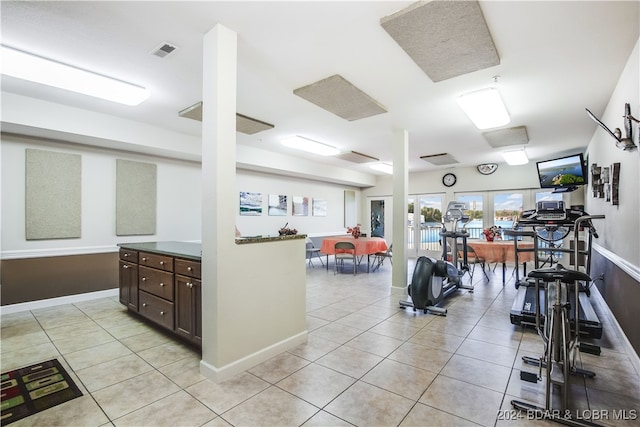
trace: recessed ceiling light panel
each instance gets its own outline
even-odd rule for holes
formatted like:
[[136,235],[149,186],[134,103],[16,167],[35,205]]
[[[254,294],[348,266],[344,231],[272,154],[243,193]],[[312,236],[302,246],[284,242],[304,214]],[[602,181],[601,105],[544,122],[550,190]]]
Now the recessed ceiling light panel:
[[340,152],[337,148],[306,138],[299,136],[294,136],[285,139],[281,141],[281,144],[288,147],[324,156],[330,156],[339,154]]
[[515,150],[503,152],[502,155],[506,162],[510,165],[523,165],[528,163],[528,158],[523,148],[520,150]]
[[507,125],[510,121],[510,117],[497,89],[491,88],[487,88],[462,95],[457,98],[457,102],[461,108],[467,115],[478,129],[487,129]]
[[2,60],[0,66],[1,73],[5,75],[94,97],[131,106],[138,105],[147,99],[150,95],[149,91],[145,88],[58,62],[5,46],[1,46],[1,54]]
[[393,166],[389,164],[383,163],[376,163],[371,165],[370,164],[370,168],[384,173],[392,175],[393,173]]

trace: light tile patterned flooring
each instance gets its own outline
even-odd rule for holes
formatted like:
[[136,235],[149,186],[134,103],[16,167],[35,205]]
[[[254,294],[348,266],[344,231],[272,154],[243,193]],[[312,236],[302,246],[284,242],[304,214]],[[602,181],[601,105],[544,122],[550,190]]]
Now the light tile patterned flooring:
[[[398,296],[391,293],[391,267],[387,262],[377,273],[339,274],[320,268],[307,269],[307,305],[309,341],[218,385],[199,375],[199,353],[132,316],[114,297],[26,312],[2,315],[2,371],[57,357],[69,370],[84,393],[82,397],[18,421],[12,426],[349,426],[458,426],[547,425],[548,421],[512,420],[510,400],[518,397],[543,404],[544,387],[519,380],[520,369],[537,370],[522,365],[521,355],[537,356],[543,346],[535,332],[510,325],[509,313],[515,293],[512,279],[503,287],[500,274],[489,272],[490,282],[477,270],[474,293],[459,291],[444,301],[449,314],[445,317],[399,309]],[[605,335],[601,341],[603,356],[579,355],[583,366],[596,372],[595,380],[575,379],[571,391],[573,412],[583,416],[608,414],[602,425],[640,426],[640,420],[613,421],[613,409],[633,419],[634,410],[640,413],[640,380],[610,319],[596,306],[604,325]],[[409,260],[409,276],[414,264]]]

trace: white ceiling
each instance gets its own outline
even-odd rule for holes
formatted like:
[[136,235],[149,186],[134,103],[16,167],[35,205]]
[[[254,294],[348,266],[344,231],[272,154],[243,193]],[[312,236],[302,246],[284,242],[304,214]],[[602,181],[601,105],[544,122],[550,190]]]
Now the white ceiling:
[[[586,115],[585,106],[600,117],[640,33],[640,1],[479,1],[501,61],[499,65],[434,84],[382,28],[379,20],[414,3],[409,1],[186,2],[1,1],[1,43],[149,88],[152,96],[138,107],[127,107],[2,76],[2,90],[149,123],[191,135],[199,135],[201,122],[179,117],[177,112],[202,100],[202,36],[217,24],[222,24],[238,33],[238,112],[274,124],[275,128],[252,135],[237,133],[239,144],[306,157],[278,144],[282,138],[297,134],[321,141],[345,151],[357,151],[391,163],[392,129],[407,129],[409,137],[409,171],[447,169],[421,160],[420,156],[449,152],[460,162],[457,166],[471,166],[488,162],[502,163],[501,150],[490,146],[456,104],[457,95],[491,86],[498,88],[512,117],[509,127],[526,125],[530,141],[525,148],[532,161],[584,150],[598,126]],[[389,112],[351,122],[330,113],[293,94],[293,90],[338,73],[384,106]],[[164,60],[149,53],[164,41],[180,48]],[[323,158],[328,163],[374,173],[365,165],[332,158]],[[620,123],[610,123],[609,127],[622,127],[622,106]],[[499,74],[498,84],[491,78]]]

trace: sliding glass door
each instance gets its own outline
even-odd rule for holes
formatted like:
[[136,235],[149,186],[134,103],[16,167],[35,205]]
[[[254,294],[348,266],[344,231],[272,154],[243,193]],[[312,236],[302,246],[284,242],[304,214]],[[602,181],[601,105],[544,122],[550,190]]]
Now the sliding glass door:
[[427,256],[439,258],[441,254],[440,235],[443,207],[443,195],[416,195],[409,197],[408,203],[408,219],[407,223],[408,243],[408,249],[410,256]]

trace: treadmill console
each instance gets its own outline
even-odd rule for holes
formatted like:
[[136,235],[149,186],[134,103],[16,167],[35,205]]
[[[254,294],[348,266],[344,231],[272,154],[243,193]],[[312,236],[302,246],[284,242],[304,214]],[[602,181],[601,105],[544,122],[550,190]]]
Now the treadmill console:
[[521,226],[567,226],[572,228],[576,220],[582,216],[588,215],[584,210],[579,207],[573,207],[566,209],[563,201],[542,201],[537,203],[537,209],[523,211],[514,227]]
[[567,217],[563,201],[542,201],[537,203],[537,216],[538,220],[543,221],[564,221]]

